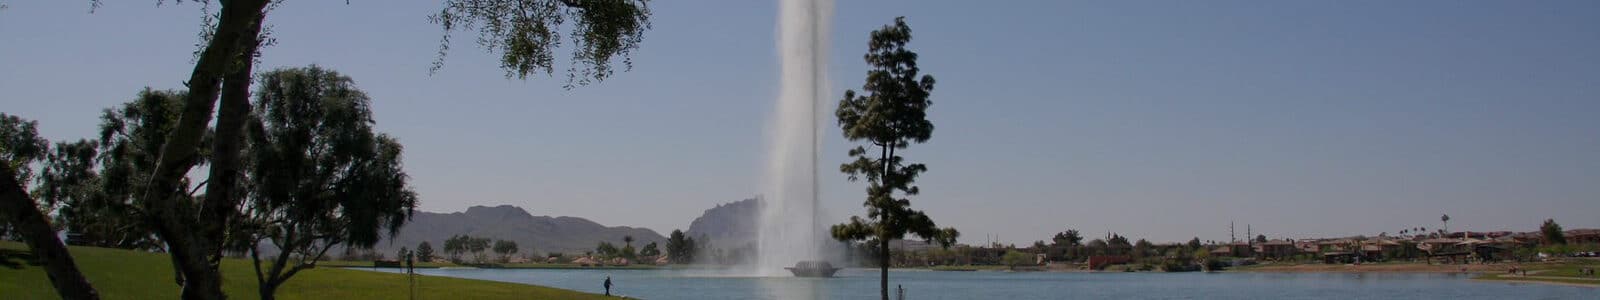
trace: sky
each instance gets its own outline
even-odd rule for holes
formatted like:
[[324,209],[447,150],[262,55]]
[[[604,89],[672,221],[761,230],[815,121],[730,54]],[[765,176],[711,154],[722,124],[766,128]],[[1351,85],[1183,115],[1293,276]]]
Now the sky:
[[[1228,240],[1230,222],[1276,239],[1392,233],[1408,227],[1438,228],[1440,214],[1451,215],[1450,229],[1531,231],[1549,217],[1569,228],[1600,228],[1600,30],[1598,1],[836,1],[828,76],[836,96],[860,87],[867,67],[861,59],[869,31],[906,15],[923,72],[938,78],[928,117],[937,126],[930,141],[902,151],[907,160],[929,165],[912,205],[964,234],[960,242],[1030,243],[1071,227],[1093,237],[1110,232],[1155,241]],[[405,147],[405,165],[426,211],[452,212],[476,205],[516,205],[536,215],[581,216],[608,225],[644,226],[662,233],[684,228],[707,208],[760,194],[769,122],[777,94],[776,0],[653,1],[652,25],[629,70],[595,85],[563,90],[565,75],[508,80],[492,54],[459,37],[442,70],[430,75],[441,31],[425,17],[441,8],[436,1],[354,1],[286,1],[267,18],[276,44],[264,50],[259,70],[315,64],[347,74],[372,97],[377,129],[398,137]],[[198,4],[111,0],[90,14],[88,1],[1,1],[0,16],[0,111],[40,121],[40,134],[56,142],[93,136],[101,109],[132,100],[141,88],[180,89],[191,68],[203,16]],[[864,184],[847,182],[842,174],[823,173],[822,199],[829,215],[863,214]],[[848,145],[830,125],[824,135],[823,171],[845,161]]]

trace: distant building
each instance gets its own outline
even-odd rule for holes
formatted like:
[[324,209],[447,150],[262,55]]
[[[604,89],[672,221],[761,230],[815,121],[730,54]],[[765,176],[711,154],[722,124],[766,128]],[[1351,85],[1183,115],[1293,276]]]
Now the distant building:
[[1386,259],[1392,253],[1398,253],[1402,251],[1404,246],[1401,242],[1387,239],[1375,239],[1362,242],[1361,247],[1360,255],[1367,260],[1377,260]]
[[1465,250],[1455,246],[1463,241],[1459,239],[1443,238],[1433,238],[1431,239],[1426,239],[1419,242],[1417,248],[1431,255],[1435,255],[1453,252],[1465,252]]
[[1296,254],[1299,250],[1294,243],[1286,240],[1270,240],[1263,243],[1259,243],[1255,245],[1255,250],[1258,256],[1264,259],[1286,259],[1291,257]]
[[1600,243],[1600,229],[1575,229],[1565,231],[1564,233],[1567,243],[1572,244],[1595,244]]
[[1318,243],[1314,241],[1298,241],[1293,243],[1299,252],[1304,253],[1319,253],[1321,250]]

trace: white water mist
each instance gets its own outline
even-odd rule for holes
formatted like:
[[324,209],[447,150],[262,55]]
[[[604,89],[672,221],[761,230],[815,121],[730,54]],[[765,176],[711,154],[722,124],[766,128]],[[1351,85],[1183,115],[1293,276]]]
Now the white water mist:
[[760,276],[789,276],[784,267],[792,266],[798,261],[824,259],[823,250],[830,241],[819,214],[818,157],[825,99],[828,95],[826,72],[827,51],[833,5],[832,0],[780,0],[778,27],[778,52],[781,63],[781,86],[770,132],[768,165],[764,201],[754,274]]

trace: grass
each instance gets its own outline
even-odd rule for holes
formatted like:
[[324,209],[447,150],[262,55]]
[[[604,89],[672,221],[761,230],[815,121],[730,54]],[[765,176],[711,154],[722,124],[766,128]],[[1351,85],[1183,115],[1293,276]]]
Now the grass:
[[1600,278],[1580,276],[1578,271],[1582,268],[1591,268],[1600,269],[1600,260],[1592,259],[1578,259],[1565,259],[1558,262],[1534,264],[1529,264],[1524,266],[1528,271],[1528,276],[1524,277],[1505,274],[1483,274],[1475,278],[1482,280],[1532,282],[1542,282],[1589,286],[1600,286]]
[[[68,247],[77,263],[104,299],[176,299],[180,288],[175,284],[172,266],[167,254],[114,249],[86,247]],[[277,290],[278,299],[409,299],[407,279],[404,274],[385,273],[324,267],[302,271]],[[417,299],[612,299],[599,295],[540,286],[432,276],[418,276]],[[0,242],[0,299],[59,299],[50,285],[42,268],[31,261],[31,254],[23,244],[14,242]],[[231,299],[259,299],[251,261],[240,259],[225,259],[223,263],[224,289]]]
[[[416,264],[416,268],[468,267],[485,268],[516,269],[621,269],[626,270],[647,269],[670,268],[661,266],[639,264],[635,264],[626,266],[583,266],[575,264],[520,263],[510,264],[472,265],[461,265],[448,262],[428,262]],[[319,266],[346,267],[373,267],[372,261],[323,261],[318,263]]]

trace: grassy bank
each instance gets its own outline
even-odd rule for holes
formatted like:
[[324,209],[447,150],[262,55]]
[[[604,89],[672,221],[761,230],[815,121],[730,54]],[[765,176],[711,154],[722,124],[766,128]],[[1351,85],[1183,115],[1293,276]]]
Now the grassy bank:
[[[621,269],[625,270],[675,268],[670,266],[641,265],[637,264],[625,266],[585,266],[574,264],[521,263],[507,264],[469,265],[463,265],[446,262],[429,262],[416,264],[415,268],[439,268],[452,267],[475,268],[520,269]],[[319,266],[340,267],[373,267],[372,261],[324,261],[318,263]]]
[[1592,259],[1569,259],[1557,262],[1529,264],[1521,266],[1528,270],[1526,276],[1518,274],[1510,274],[1503,272],[1482,274],[1474,279],[1493,281],[1535,283],[1544,283],[1600,287],[1600,278],[1580,275],[1579,270],[1583,268],[1589,268],[1600,269],[1600,260]]
[[[176,299],[180,289],[174,282],[174,271],[166,254],[113,249],[85,247],[69,247],[76,261],[104,299]],[[319,268],[300,272],[284,286],[279,288],[277,295],[281,299],[409,299],[406,275],[333,268]],[[609,299],[599,295],[546,287],[509,283],[441,277],[418,276],[417,297],[423,299]],[[34,265],[25,245],[13,242],[0,242],[0,299],[58,299],[40,266]],[[224,289],[231,299],[258,299],[253,268],[248,260],[228,259],[223,261]]]
[[[1548,283],[1568,285],[1600,286],[1600,278],[1579,276],[1578,270],[1582,268],[1600,268],[1600,260],[1588,259],[1569,259],[1559,261],[1524,263],[1472,264],[1465,265],[1459,264],[1428,264],[1417,262],[1393,262],[1361,264],[1271,263],[1230,268],[1229,272],[1272,272],[1295,273],[1478,273],[1477,280],[1534,283]],[[1527,276],[1509,274],[1509,270],[1514,266],[1528,270]]]

